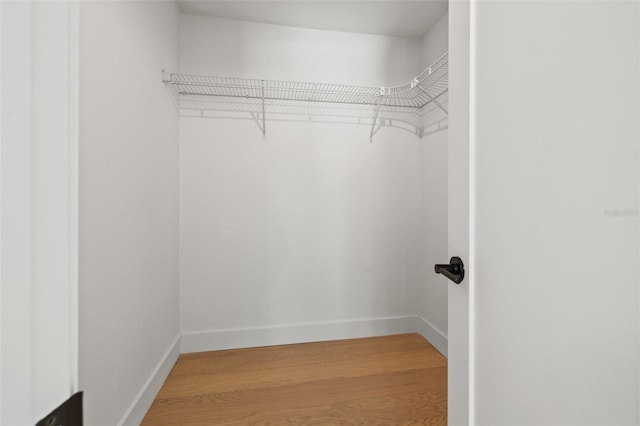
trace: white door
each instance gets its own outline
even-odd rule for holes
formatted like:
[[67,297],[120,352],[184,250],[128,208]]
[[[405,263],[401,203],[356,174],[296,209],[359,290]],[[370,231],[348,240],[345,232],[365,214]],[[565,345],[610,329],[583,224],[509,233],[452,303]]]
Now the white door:
[[[450,197],[450,253],[464,258],[468,276],[460,287],[449,283],[450,423],[488,425],[625,425],[638,423],[639,351],[639,183],[640,13],[637,1],[482,1],[451,4]],[[464,87],[469,87],[467,111],[464,104]]]
[[0,3],[1,25],[1,151],[0,292],[0,425],[33,425],[67,399],[77,388],[77,71],[77,4],[70,2],[4,2]]

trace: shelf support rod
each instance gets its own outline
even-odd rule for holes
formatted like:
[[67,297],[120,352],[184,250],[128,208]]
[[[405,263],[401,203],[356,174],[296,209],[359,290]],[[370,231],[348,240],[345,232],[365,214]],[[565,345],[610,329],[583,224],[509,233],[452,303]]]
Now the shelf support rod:
[[418,85],[417,87],[427,96],[430,101],[435,103],[444,113],[448,115],[448,111],[442,106],[440,102],[438,102],[436,98],[432,97],[422,86]]
[[262,122],[263,120],[262,128],[263,136],[266,137],[266,128],[265,107],[265,93],[264,88],[265,82],[263,79],[262,81],[261,93],[262,97]]

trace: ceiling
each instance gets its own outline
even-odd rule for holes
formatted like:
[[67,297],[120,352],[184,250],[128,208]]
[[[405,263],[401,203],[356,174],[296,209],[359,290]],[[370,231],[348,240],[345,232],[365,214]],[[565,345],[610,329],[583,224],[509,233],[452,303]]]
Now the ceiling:
[[187,13],[282,25],[325,30],[375,34],[404,37],[422,37],[433,24],[448,10],[448,0],[418,0],[410,1],[398,0],[376,1],[333,1],[301,0],[279,1],[252,1],[178,0],[178,4],[182,12]]

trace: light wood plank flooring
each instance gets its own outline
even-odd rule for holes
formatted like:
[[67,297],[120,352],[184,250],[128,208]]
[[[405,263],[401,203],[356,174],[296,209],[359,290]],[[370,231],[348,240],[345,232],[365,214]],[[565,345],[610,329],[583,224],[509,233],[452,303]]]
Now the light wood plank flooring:
[[142,425],[412,425],[446,425],[447,411],[447,363],[445,358],[417,333],[382,337],[186,354],[181,355],[146,416]]

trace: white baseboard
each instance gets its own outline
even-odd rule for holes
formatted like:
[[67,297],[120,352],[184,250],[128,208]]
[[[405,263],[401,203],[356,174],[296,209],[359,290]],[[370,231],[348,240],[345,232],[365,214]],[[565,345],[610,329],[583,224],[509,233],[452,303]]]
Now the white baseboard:
[[419,316],[417,318],[417,332],[429,342],[433,346],[444,356],[447,357],[448,355],[448,340],[447,335],[440,330],[423,317]]
[[119,423],[119,425],[139,425],[153,402],[156,396],[178,358],[180,354],[180,344],[181,336],[178,334],[169,348],[133,401]]
[[277,345],[334,340],[368,337],[416,332],[416,315],[404,316],[314,323],[290,324],[265,327],[216,330],[197,332],[182,332],[182,353],[196,352]]

